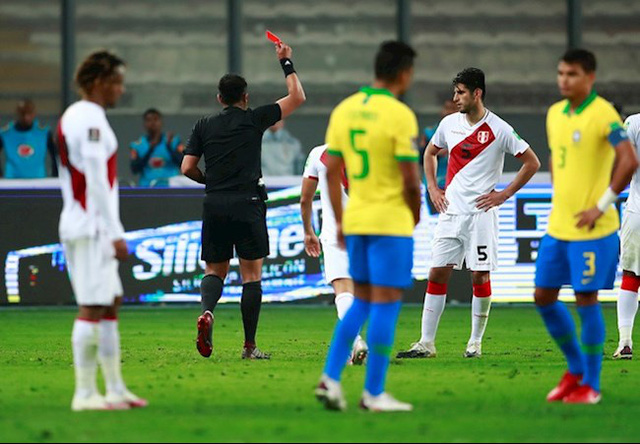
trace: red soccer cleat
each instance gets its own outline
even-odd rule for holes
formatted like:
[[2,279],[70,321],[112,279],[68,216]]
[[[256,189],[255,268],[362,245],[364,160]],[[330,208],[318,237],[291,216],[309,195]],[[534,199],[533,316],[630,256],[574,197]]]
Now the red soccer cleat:
[[580,383],[582,376],[573,375],[567,371],[562,378],[559,384],[547,395],[547,402],[555,402],[562,401],[570,394],[576,390],[580,388]]
[[207,311],[199,317],[197,323],[198,334],[196,343],[198,352],[203,356],[207,358],[211,356],[213,348],[212,339],[214,318],[211,312]]
[[573,404],[598,404],[601,400],[602,397],[600,393],[596,391],[588,385],[582,385],[577,389],[572,392],[564,398],[564,403]]

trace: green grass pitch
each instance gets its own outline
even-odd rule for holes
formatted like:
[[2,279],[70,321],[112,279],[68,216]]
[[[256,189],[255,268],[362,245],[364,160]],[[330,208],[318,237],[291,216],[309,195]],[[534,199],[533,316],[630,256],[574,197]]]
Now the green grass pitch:
[[[114,412],[70,412],[73,383],[73,371],[70,338],[75,309],[0,310],[0,442],[262,442],[266,441],[303,442],[417,442],[440,441],[501,442],[584,442],[637,440],[640,433],[638,402],[640,398],[640,363],[632,361],[617,362],[609,359],[616,345],[615,306],[605,308],[608,335],[603,376],[603,402],[597,406],[548,405],[543,398],[563,374],[564,365],[560,354],[549,338],[534,308],[494,306],[485,340],[483,358],[465,361],[462,356],[470,328],[469,307],[448,307],[443,316],[438,339],[438,358],[430,360],[392,361],[386,389],[401,400],[414,403],[414,413],[376,414],[359,411],[357,405],[364,378],[364,367],[347,367],[343,381],[350,407],[346,413],[327,412],[314,400],[313,389],[319,378],[335,322],[334,307],[264,306],[258,338],[260,347],[273,354],[271,362],[246,362],[241,360],[242,330],[238,306],[221,307],[217,312],[213,358],[201,358],[194,347],[195,323],[199,308],[124,308],[121,317],[123,372],[130,389],[151,401],[148,409]],[[408,346],[419,336],[420,306],[407,306],[402,309],[393,353]]]

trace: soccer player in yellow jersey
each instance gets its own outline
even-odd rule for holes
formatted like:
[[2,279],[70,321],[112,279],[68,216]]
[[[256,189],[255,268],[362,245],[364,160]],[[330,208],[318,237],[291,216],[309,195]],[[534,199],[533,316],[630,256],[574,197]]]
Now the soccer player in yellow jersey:
[[[551,155],[550,167],[553,183],[552,209],[547,232],[539,246],[535,284],[535,301],[548,330],[566,357],[568,369],[557,387],[548,394],[547,400],[569,403],[596,404],[601,400],[600,379],[605,333],[604,319],[598,300],[598,290],[613,288],[618,261],[619,243],[618,233],[619,217],[614,205],[619,193],[628,185],[638,165],[638,160],[618,114],[610,103],[597,95],[593,89],[596,67],[596,57],[587,50],[573,49],[565,53],[558,64],[557,81],[564,100],[551,106],[547,115],[547,134]],[[582,324],[581,349],[576,333],[574,322],[567,308],[558,298],[559,289],[568,283],[575,291],[577,308]]]
[[[413,231],[419,220],[421,202],[417,144],[418,126],[415,114],[397,98],[408,90],[412,80],[415,51],[405,43],[389,41],[382,44],[375,58],[375,83],[342,101],[331,114],[326,140],[328,145],[327,178],[332,206],[335,214],[338,242],[347,247],[355,298],[349,310],[336,327],[322,378],[316,390],[316,396],[328,409],[345,410],[346,404],[339,381],[354,340],[365,321],[369,319],[367,338],[369,349],[365,386],[360,405],[364,410],[383,411],[409,411],[413,406],[398,401],[384,391],[385,382],[403,290],[412,285],[413,245]],[[349,200],[343,215],[340,172],[345,165],[349,183]]]

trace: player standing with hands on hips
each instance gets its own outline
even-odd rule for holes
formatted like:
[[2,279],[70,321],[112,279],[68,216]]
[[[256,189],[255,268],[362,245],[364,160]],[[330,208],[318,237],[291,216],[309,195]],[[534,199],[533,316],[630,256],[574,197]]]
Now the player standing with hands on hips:
[[[482,340],[488,321],[491,304],[490,272],[497,270],[499,226],[497,209],[527,183],[541,166],[535,153],[510,125],[484,106],[486,91],[484,72],[477,68],[467,68],[457,74],[452,83],[454,91],[453,100],[459,111],[443,118],[429,144],[424,157],[424,166],[430,198],[439,214],[432,250],[432,262],[423,306],[421,339],[408,350],[398,353],[397,358],[434,358],[436,354],[435,339],[440,319],[445,307],[448,282],[454,269],[461,269],[464,262],[471,272],[473,286],[471,335],[463,356],[467,358],[479,358],[482,354]],[[505,153],[516,157],[523,163],[514,180],[500,192],[494,189],[502,175]],[[443,149],[448,150],[449,156],[446,180],[446,191],[439,188],[436,181],[437,155]]]
[[[286,79],[288,95],[271,104],[253,109],[249,108],[249,96],[245,79],[235,74],[227,74],[219,80],[217,99],[224,109],[217,114],[206,116],[196,122],[184,153],[181,169],[183,174],[193,180],[206,186],[203,210],[202,243],[202,260],[206,262],[205,275],[201,283],[202,313],[197,322],[197,348],[202,357],[210,357],[213,349],[214,310],[222,295],[224,283],[235,250],[240,261],[240,271],[243,284],[241,307],[245,336],[242,359],[270,359],[269,355],[256,347],[256,335],[262,299],[261,275],[264,258],[269,255],[269,242],[266,221],[266,190],[262,182],[261,159],[261,144],[264,131],[280,120],[286,118],[306,101],[305,93],[291,61],[292,49],[278,40],[275,49]],[[204,174],[198,167],[198,162],[204,154],[206,168]]]
[[[57,129],[57,140],[60,159],[59,173],[63,200],[63,207],[59,227],[73,289],[79,308],[72,335],[76,386],[72,406],[73,411],[125,409],[146,406],[147,402],[128,391],[121,376],[120,345],[117,316],[123,293],[122,285],[118,272],[118,261],[127,260],[128,253],[119,213],[119,194],[116,168],[118,142],[106,116],[105,109],[114,107],[124,92],[124,62],[112,53],[100,50],[88,56],[77,70],[75,80],[81,91],[82,99],[69,107],[62,116]],[[99,395],[97,387],[97,365],[99,361],[102,369],[106,387],[106,397]]]
[[[551,157],[550,167],[553,185],[552,211],[549,217],[548,232],[541,240],[536,264],[535,301],[549,334],[564,354],[568,368],[560,382],[547,396],[547,401],[580,404],[596,404],[601,401],[600,378],[605,338],[605,325],[602,310],[598,300],[598,290],[613,288],[618,264],[619,242],[619,216],[615,205],[619,195],[629,183],[638,166],[638,160],[619,115],[612,105],[593,90],[596,74],[596,59],[593,53],[580,49],[571,49],[564,54],[557,65],[557,81],[560,92],[565,99],[551,106],[547,114],[546,128]],[[568,309],[558,298],[560,288],[569,283],[575,292],[577,310],[582,322],[581,342],[577,337],[574,321]]]

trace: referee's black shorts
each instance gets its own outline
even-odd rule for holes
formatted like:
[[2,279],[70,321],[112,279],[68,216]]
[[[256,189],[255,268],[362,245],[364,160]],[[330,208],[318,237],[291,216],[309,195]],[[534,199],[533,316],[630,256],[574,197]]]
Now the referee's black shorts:
[[234,247],[239,258],[247,260],[254,260],[263,258],[269,255],[269,242],[266,221],[266,204],[256,193],[235,194],[231,193],[211,193],[206,195],[203,208],[202,245],[202,260],[209,263],[220,263],[231,259],[234,255]]

